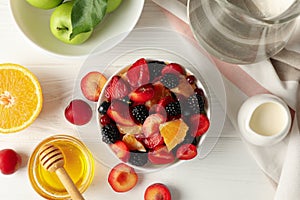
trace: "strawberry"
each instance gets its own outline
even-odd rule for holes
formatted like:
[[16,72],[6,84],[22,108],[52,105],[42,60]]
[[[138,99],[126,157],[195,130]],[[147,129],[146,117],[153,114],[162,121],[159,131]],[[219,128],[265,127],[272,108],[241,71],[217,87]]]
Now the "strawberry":
[[191,144],[185,144],[181,145],[177,150],[176,153],[176,157],[181,160],[189,160],[193,158],[197,155],[197,147],[195,145]]
[[108,182],[114,191],[119,192],[126,192],[130,190],[136,185],[138,180],[138,176],[133,168],[123,163],[121,163],[117,165],[110,171],[108,178]]
[[129,97],[132,101],[140,103],[144,103],[149,100],[153,98],[155,93],[153,85],[150,82],[149,84],[143,85],[133,91],[129,94]]
[[7,175],[12,174],[17,171],[20,167],[22,162],[22,159],[20,155],[15,151],[11,149],[4,149],[0,151],[0,169],[2,173],[3,174]]
[[124,142],[120,140],[119,139],[116,143],[112,144],[110,144],[110,147],[117,157],[124,162],[128,162],[130,155],[129,149],[128,148]]
[[162,72],[161,70],[162,75],[164,75],[168,73],[176,74],[180,74],[185,75],[186,73],[183,67],[180,65],[176,63],[171,63],[167,65],[162,69]]
[[156,133],[155,133],[144,139],[144,141],[143,141],[145,146],[150,149],[154,149],[156,147],[160,145],[163,145],[164,143],[163,137],[161,136],[159,132],[158,132]]
[[161,183],[155,183],[149,186],[148,186],[144,194],[144,200],[171,200],[171,194],[167,186]]
[[126,75],[129,83],[133,88],[136,88],[148,83],[149,83],[150,77],[149,69],[148,66],[147,61],[143,58],[141,58],[131,65],[131,66],[128,70]]
[[135,125],[135,123],[132,119],[130,113],[128,104],[125,103],[119,100],[116,100],[116,99],[112,101],[110,106],[107,111],[107,115],[118,124],[129,126],[131,126]]
[[108,84],[108,85],[105,90],[105,97],[109,100],[116,99],[120,99],[126,96],[129,92],[129,88],[126,82],[119,76],[114,76],[110,81]]
[[197,137],[203,135],[208,129],[210,125],[210,123],[208,117],[204,114],[195,114],[191,116],[189,121],[190,123],[190,127],[191,135],[195,137]]
[[175,161],[175,158],[171,151],[170,153],[165,145],[159,145],[154,148],[154,150],[153,150],[148,153],[148,157],[149,161],[153,164],[167,164],[171,163]]

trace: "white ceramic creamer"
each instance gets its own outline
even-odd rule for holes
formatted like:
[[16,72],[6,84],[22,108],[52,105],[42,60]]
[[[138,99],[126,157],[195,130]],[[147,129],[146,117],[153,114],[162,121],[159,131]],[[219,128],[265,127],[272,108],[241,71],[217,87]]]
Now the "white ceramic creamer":
[[278,97],[270,94],[262,94],[251,97],[244,102],[239,111],[238,116],[238,125],[241,133],[244,138],[251,143],[259,146],[272,145],[277,143],[283,139],[288,133],[290,129],[291,125],[291,117],[289,109],[285,102]]

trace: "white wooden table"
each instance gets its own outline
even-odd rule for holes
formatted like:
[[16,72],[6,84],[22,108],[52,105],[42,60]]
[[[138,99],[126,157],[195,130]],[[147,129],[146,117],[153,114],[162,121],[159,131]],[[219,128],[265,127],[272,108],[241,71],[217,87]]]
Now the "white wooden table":
[[[238,134],[227,119],[219,141],[209,156],[202,160],[195,160],[154,173],[142,175],[136,187],[128,193],[118,194],[112,191],[107,182],[108,169],[96,163],[95,177],[93,183],[84,194],[87,200],[105,199],[125,199],[138,200],[143,199],[143,195],[147,186],[155,182],[161,182],[169,186],[174,200],[194,200],[198,199],[209,200],[272,200],[275,190],[267,178],[261,171],[245,147]],[[16,26],[10,12],[7,0],[0,0],[0,63],[7,62],[17,63],[28,67],[39,77],[44,91],[45,103],[42,113],[31,127],[19,133],[10,135],[0,135],[0,149],[7,148],[12,148],[22,153],[24,163],[21,169],[14,174],[8,176],[0,175],[0,199],[11,200],[30,200],[43,199],[31,187],[27,174],[27,161],[34,148],[42,139],[51,135],[60,133],[73,134],[73,127],[64,120],[63,110],[67,102],[71,99],[73,82],[85,58],[73,59],[58,57],[48,54],[34,46],[24,37]],[[170,27],[169,23],[162,10],[149,0],[146,0],[145,7],[137,27],[159,26]],[[45,127],[46,121],[50,126]],[[61,84],[58,88],[56,84]]]

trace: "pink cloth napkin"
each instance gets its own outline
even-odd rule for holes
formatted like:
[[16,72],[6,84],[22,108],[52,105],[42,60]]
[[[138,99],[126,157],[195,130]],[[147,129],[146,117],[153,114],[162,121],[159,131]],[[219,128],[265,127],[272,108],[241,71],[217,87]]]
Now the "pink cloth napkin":
[[[298,53],[285,51],[274,57],[277,60],[268,60],[255,64],[242,66],[225,63],[209,55],[203,51],[216,65],[220,72],[222,73],[227,90],[227,115],[238,131],[237,122],[237,115],[240,105],[249,97],[257,94],[266,93],[271,93],[280,97],[289,105],[293,114],[296,109],[297,99],[300,99],[300,97],[297,97],[300,77],[300,72],[298,67],[300,67],[300,58],[295,60],[293,56],[287,60],[287,57]],[[250,153],[254,158],[261,169],[270,179],[276,189],[274,200],[300,200],[300,137],[297,120],[300,116],[295,116],[292,129],[288,136],[281,142],[270,147],[259,147],[251,144],[244,141]],[[172,26],[176,30],[180,32],[188,37],[193,38],[191,31],[188,24],[166,11],[166,15],[169,19]],[[283,64],[278,62],[283,60],[288,62]],[[231,98],[233,96],[236,98]]]

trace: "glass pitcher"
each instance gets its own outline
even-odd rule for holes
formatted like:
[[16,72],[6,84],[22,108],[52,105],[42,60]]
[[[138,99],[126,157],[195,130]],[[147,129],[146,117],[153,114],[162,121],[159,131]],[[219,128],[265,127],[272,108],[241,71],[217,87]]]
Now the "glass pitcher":
[[196,38],[202,47],[208,51],[212,55],[228,63],[243,64],[255,63],[266,59],[274,55],[284,48],[292,34],[295,27],[300,10],[300,0],[188,0],[188,14],[190,26]]

